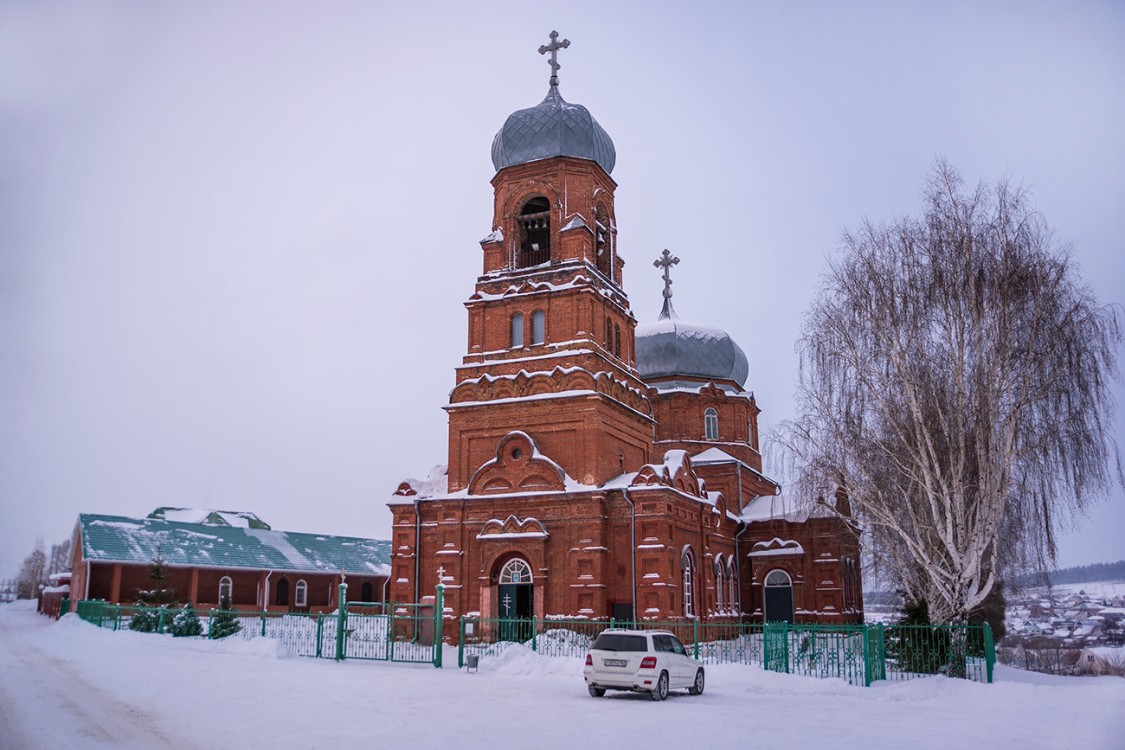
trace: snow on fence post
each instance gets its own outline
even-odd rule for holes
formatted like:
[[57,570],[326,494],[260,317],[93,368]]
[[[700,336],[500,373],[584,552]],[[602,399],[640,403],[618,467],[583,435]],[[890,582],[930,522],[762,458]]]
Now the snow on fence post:
[[443,632],[444,618],[444,593],[445,585],[439,578],[439,582],[436,587],[436,599],[434,631],[433,656],[433,664],[435,668],[442,668],[442,654],[444,642]]
[[339,586],[338,599],[336,644],[336,661],[342,660],[346,657],[345,650],[346,629],[347,619],[346,602],[347,584],[342,580]]

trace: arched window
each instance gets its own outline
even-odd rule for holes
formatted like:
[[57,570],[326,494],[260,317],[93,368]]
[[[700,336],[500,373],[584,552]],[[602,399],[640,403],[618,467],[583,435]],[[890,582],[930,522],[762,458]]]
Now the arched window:
[[613,325],[610,319],[607,317],[605,321],[605,347],[607,352],[612,352],[613,344]]
[[517,267],[524,268],[538,265],[550,261],[550,205],[546,197],[535,197],[526,202],[520,212],[518,219],[520,246],[517,261]]
[[373,587],[370,581],[365,581],[361,588],[361,600],[364,602],[373,602]]
[[610,221],[604,206],[599,205],[595,210],[596,231],[595,248],[597,269],[607,276],[611,276],[612,272],[610,233],[609,227]]
[[710,440],[719,440],[718,412],[713,408],[707,408],[704,413],[705,429],[705,439]]
[[614,325],[614,345],[613,347],[614,355],[620,358],[621,356],[621,331],[619,325]]
[[220,579],[219,586],[219,601],[221,605],[225,601],[229,604],[232,598],[233,588],[232,579],[228,576],[224,576]]
[[517,313],[511,316],[511,348],[516,348],[523,347],[524,343],[524,315],[521,313]]
[[287,579],[283,577],[278,580],[276,585],[275,604],[281,606],[289,606],[289,583]]
[[690,547],[684,551],[681,561],[683,584],[683,598],[684,616],[689,617],[694,617],[694,578],[695,566],[694,555]]
[[297,582],[295,588],[295,607],[307,607],[307,585],[306,581],[302,579]]
[[715,609],[720,612],[724,606],[724,590],[725,586],[724,575],[724,567],[722,561],[721,554],[715,561],[713,568],[715,593]]
[[733,611],[741,613],[740,603],[739,588],[737,570],[733,558],[728,560],[727,580],[728,582],[728,605]]
[[531,345],[539,345],[545,343],[545,312],[541,310],[537,310],[532,313],[532,324]]
[[525,560],[518,558],[514,558],[506,563],[499,574],[499,584],[523,584],[532,583],[532,572],[530,566]]

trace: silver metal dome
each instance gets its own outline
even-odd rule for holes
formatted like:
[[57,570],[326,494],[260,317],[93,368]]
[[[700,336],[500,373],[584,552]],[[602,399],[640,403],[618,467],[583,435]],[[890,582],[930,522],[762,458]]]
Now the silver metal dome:
[[654,323],[637,326],[635,335],[636,345],[636,367],[644,380],[673,377],[700,378],[734,381],[742,389],[748,377],[748,361],[744,352],[727,333],[719,329],[684,322],[676,318],[673,314]]
[[539,105],[517,111],[510,115],[494,139],[492,147],[492,161],[497,172],[506,167],[558,156],[568,156],[592,160],[599,164],[607,173],[611,173],[615,164],[616,154],[612,140],[585,107],[563,101],[556,85],[552,85],[545,99]]

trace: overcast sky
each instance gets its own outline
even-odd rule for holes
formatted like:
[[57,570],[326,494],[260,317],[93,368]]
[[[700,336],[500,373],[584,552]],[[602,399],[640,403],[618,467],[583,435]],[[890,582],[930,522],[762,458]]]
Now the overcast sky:
[[[1125,4],[1112,2],[888,3],[562,3],[557,5],[468,3],[0,3],[0,574],[13,571],[37,540],[64,540],[80,512],[142,516],[161,504],[252,511],[279,529],[387,538],[391,519],[385,503],[399,482],[446,461],[445,403],[466,341],[465,301],[482,266],[478,241],[492,230],[491,139],[511,111],[536,104],[547,91],[548,65],[536,51],[554,28],[572,44],[560,54],[562,95],[588,107],[617,144],[617,213],[626,287],[639,322],[653,321],[661,308],[660,277],[651,262],[666,246],[683,260],[674,270],[676,310],[685,320],[727,328],[744,349],[766,429],[792,414],[800,323],[844,228],[919,211],[922,183],[937,157],[946,157],[970,183],[1006,177],[1033,190],[1033,202],[1066,242],[1103,303],[1125,303]],[[1125,558],[1125,494],[1119,489],[1061,542],[1061,565]],[[1125,445],[1120,414],[1115,439]]]

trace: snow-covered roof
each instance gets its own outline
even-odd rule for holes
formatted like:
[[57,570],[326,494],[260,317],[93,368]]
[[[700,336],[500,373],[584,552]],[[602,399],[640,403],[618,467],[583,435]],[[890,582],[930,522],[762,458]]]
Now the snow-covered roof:
[[741,520],[747,523],[775,520],[784,520],[796,522],[803,522],[813,517],[830,515],[829,511],[819,505],[810,506],[808,502],[801,500],[789,495],[764,495],[756,498],[746,505],[740,516]]
[[156,508],[148,517],[156,519],[213,526],[226,526],[244,528],[270,529],[271,527],[252,512],[188,508],[165,507]]
[[389,575],[390,541],[279,531],[258,528],[218,526],[150,518],[138,519],[110,515],[82,514],[79,518],[84,558],[88,560],[148,564],[159,556],[168,564],[247,569],[361,573],[381,575]]

